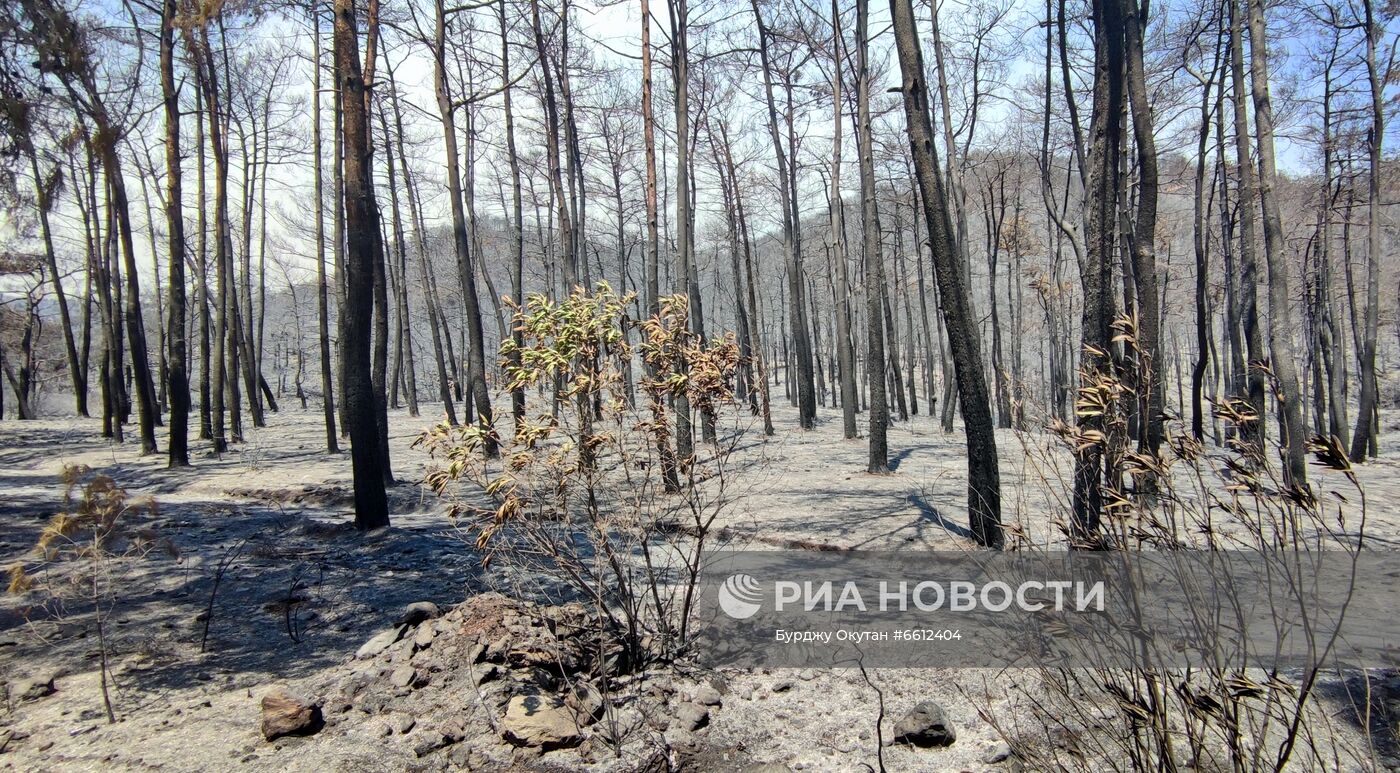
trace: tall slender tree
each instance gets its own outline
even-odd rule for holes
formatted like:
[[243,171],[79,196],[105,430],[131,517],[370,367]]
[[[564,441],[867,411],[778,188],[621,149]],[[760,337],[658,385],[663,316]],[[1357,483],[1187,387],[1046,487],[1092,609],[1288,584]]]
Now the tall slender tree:
[[379,443],[374,390],[371,369],[371,314],[373,295],[376,226],[369,177],[371,158],[368,118],[358,45],[357,22],[354,0],[335,0],[334,39],[337,88],[341,92],[342,130],[344,141],[344,203],[346,239],[346,307],[340,321],[344,355],[348,361],[342,369],[347,381],[342,388],[349,418],[357,527],[363,531],[390,525]]
[[[1366,282],[1360,362],[1361,394],[1350,454],[1353,459],[1363,460],[1378,453],[1379,415],[1379,394],[1376,365],[1378,332],[1381,236],[1381,204],[1382,150],[1386,123],[1384,113],[1385,108],[1384,87],[1390,76],[1390,66],[1382,68],[1376,51],[1387,26],[1377,19],[1378,11],[1373,0],[1362,0],[1363,14],[1362,30],[1365,36],[1365,62],[1369,92],[1371,123],[1367,137],[1368,165]],[[1259,10],[1261,30],[1263,8]]]
[[[1094,25],[1094,50],[1093,110],[1091,119],[1085,214],[1087,241],[1086,259],[1081,265],[1083,304],[1081,327],[1080,403],[1089,396],[1105,405],[1112,397],[1104,394],[1101,384],[1112,376],[1110,329],[1114,313],[1112,265],[1117,234],[1116,229],[1124,100],[1124,21],[1118,0],[1094,0],[1092,10]],[[1114,477],[1113,449],[1120,441],[1104,420],[1107,407],[1076,406],[1076,424],[1082,440],[1077,443],[1073,499],[1073,538],[1079,547],[1096,544],[1104,502],[1103,486]]]
[[[831,161],[830,208],[830,251],[836,274],[836,338],[834,345],[837,354],[839,389],[843,423],[843,432],[846,439],[857,438],[857,391],[854,370],[854,351],[850,328],[851,324],[849,262],[845,251],[846,229],[841,185],[843,134],[842,120],[845,110],[843,91],[845,51],[840,4],[833,0],[831,7],[832,41],[832,106],[833,128]],[[862,197],[864,193],[865,146],[861,144]],[[868,117],[868,85],[861,105]],[[858,53],[862,60],[867,54],[868,42]],[[864,220],[864,203],[861,214]]]
[[168,458],[170,467],[189,466],[188,441],[188,419],[191,401],[187,371],[186,296],[184,267],[186,258],[184,226],[180,130],[181,114],[174,73],[175,51],[175,28],[179,11],[177,0],[163,0],[160,33],[160,69],[166,133],[167,173],[166,216],[168,235],[169,298],[167,391],[170,404]]
[[1259,198],[1262,209],[1270,310],[1268,334],[1272,371],[1277,384],[1285,485],[1304,493],[1308,492],[1307,475],[1307,428],[1297,367],[1298,359],[1292,337],[1293,332],[1290,290],[1281,213],[1276,192],[1275,132],[1269,80],[1267,28],[1263,0],[1247,0],[1251,47],[1251,73],[1259,172]]
[[792,127],[789,121],[789,140],[787,150],[781,133],[774,91],[774,71],[770,49],[771,33],[760,9],[758,0],[751,0],[751,8],[756,22],[769,131],[776,157],[784,252],[788,262],[786,266],[790,333],[795,367],[789,367],[789,376],[795,379],[799,424],[802,429],[815,428],[817,399],[815,390],[813,353],[807,322],[804,271],[802,264],[795,169],[796,159],[791,157]]
[[[323,178],[321,92],[321,33],[320,4],[314,0],[309,5],[312,33],[312,120],[313,188],[315,219],[314,227],[316,272],[317,320],[323,415],[326,434],[327,453],[339,453],[329,330],[328,281],[326,269],[325,230],[325,196]],[[337,209],[341,206],[338,199],[335,203]]]
[[[1138,305],[1137,336],[1138,373],[1137,379],[1139,427],[1138,450],[1150,454],[1157,454],[1164,437],[1164,401],[1165,361],[1162,355],[1160,324],[1160,296],[1156,257],[1158,194],[1158,165],[1153,108],[1148,94],[1144,50],[1150,4],[1136,0],[1122,0],[1125,36],[1126,84],[1132,119],[1132,130],[1137,152],[1138,183],[1137,204],[1132,233],[1132,272]],[[1155,478],[1146,474],[1140,483],[1148,490],[1156,489]]]
[[[970,291],[958,253],[934,141],[924,63],[910,0],[891,0],[891,14],[902,80],[901,89],[912,158],[933,254],[935,275],[952,353],[968,448],[968,508],[972,536],[979,544],[1000,549],[1004,540],[1000,517],[1001,509],[1000,478],[994,431],[979,342],[968,299]],[[880,320],[872,314],[868,324],[876,327]],[[858,0],[863,6],[869,0]]]

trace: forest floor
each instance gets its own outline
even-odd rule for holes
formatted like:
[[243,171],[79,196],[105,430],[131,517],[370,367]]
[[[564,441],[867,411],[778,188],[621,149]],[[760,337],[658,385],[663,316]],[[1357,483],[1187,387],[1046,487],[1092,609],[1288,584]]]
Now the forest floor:
[[[707,705],[708,728],[691,733],[641,715],[636,734],[653,740],[628,744],[620,757],[602,742],[545,754],[506,745],[495,730],[504,695],[491,673],[451,676],[456,650],[428,641],[496,614],[466,610],[420,626],[424,642],[398,642],[365,655],[362,644],[393,625],[406,604],[429,601],[446,610],[497,586],[472,544],[448,522],[442,505],[421,482],[429,459],[410,444],[433,419],[390,412],[393,467],[402,483],[390,490],[393,528],[363,535],[352,528],[349,455],[326,455],[320,412],[286,408],[219,459],[199,452],[191,469],[167,470],[162,456],[141,457],[138,444],[112,445],[100,437],[97,420],[51,419],[0,424],[0,562],[29,564],[36,590],[0,601],[0,678],[8,687],[0,712],[0,768],[23,770],[208,770],[575,769],[661,769],[680,760],[699,770],[850,770],[885,765],[891,770],[999,770],[1005,767],[999,732],[978,712],[1017,717],[1026,698],[1016,673],[945,669],[860,671],[756,670],[674,675],[648,698],[658,706]],[[777,435],[767,439],[746,423],[728,483],[732,504],[720,521],[727,547],[898,550],[968,548],[964,446],[961,431],[945,434],[929,416],[894,425],[889,435],[894,475],[865,474],[866,444],[842,439],[839,416],[825,410],[817,430],[802,433],[785,407],[776,410]],[[35,563],[33,548],[49,518],[64,508],[63,466],[83,465],[157,505],[139,524],[148,542],[164,549],[47,570]],[[999,435],[1005,519],[1040,541],[1054,538],[1068,459],[1045,434],[1002,431]],[[1385,547],[1400,547],[1400,430],[1388,414],[1382,457],[1358,471],[1373,503],[1368,532]],[[326,714],[324,731],[266,742],[259,730],[260,699],[277,684],[317,698]],[[924,699],[939,702],[957,730],[957,741],[945,750],[882,746],[895,719]],[[83,593],[95,573],[110,593],[101,630]],[[106,721],[99,674],[106,659],[116,724]],[[1323,490],[1342,487],[1340,475],[1318,472]]]

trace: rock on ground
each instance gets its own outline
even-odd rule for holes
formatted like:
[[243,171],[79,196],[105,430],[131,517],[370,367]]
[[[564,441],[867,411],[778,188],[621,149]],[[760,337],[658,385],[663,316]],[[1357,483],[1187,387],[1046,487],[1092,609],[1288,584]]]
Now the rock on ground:
[[308,735],[317,732],[323,724],[321,708],[308,698],[281,687],[275,687],[261,699],[261,729],[264,737],[268,742],[287,735]]
[[925,701],[918,704],[895,724],[893,742],[897,744],[908,744],[923,748],[950,746],[956,739],[956,733],[952,725],[948,720],[942,707],[934,701]]
[[695,731],[707,725],[710,718],[708,709],[698,703],[683,703],[677,711],[676,724],[688,731]]
[[430,601],[422,601],[409,604],[404,609],[396,624],[401,625],[416,626],[425,621],[437,618],[442,614],[438,605]]
[[576,746],[583,741],[579,715],[567,707],[562,700],[550,695],[532,694],[515,696],[510,699],[502,723],[503,736],[510,742],[519,746],[538,747],[546,750]]
[[400,640],[407,631],[408,626],[404,625],[398,626],[381,632],[365,642],[356,652],[356,658],[362,660],[373,658]]

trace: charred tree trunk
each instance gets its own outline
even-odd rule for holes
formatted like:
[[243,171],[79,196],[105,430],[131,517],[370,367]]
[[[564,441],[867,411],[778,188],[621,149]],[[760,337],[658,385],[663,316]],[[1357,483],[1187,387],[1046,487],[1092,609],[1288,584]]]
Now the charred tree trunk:
[[[1124,22],[1118,0],[1093,0],[1095,52],[1094,79],[1086,196],[1087,258],[1080,270],[1083,290],[1081,379],[1081,394],[1102,394],[1100,383],[1113,375],[1110,347],[1113,300],[1112,263],[1117,240],[1116,223],[1124,96]],[[1114,478],[1111,446],[1119,441],[1108,436],[1115,431],[1106,425],[1104,414],[1111,397],[1104,397],[1104,410],[1076,410],[1077,432],[1086,440],[1077,445],[1073,499],[1073,540],[1078,547],[1099,544],[1099,528],[1104,500],[1103,490],[1106,479]]]
[[[1132,118],[1132,129],[1137,151],[1138,185],[1136,217],[1133,224],[1132,259],[1138,310],[1137,328],[1139,452],[1155,456],[1159,451],[1164,435],[1163,413],[1165,360],[1162,353],[1160,326],[1160,300],[1155,247],[1158,201],[1158,166],[1152,106],[1148,97],[1143,53],[1149,3],[1136,0],[1122,0],[1126,50],[1126,83]],[[1156,491],[1156,479],[1150,474],[1144,474],[1137,483],[1146,492]]]
[[[846,249],[844,203],[841,197],[842,145],[843,133],[842,120],[845,107],[843,103],[844,61],[844,38],[840,21],[841,10],[839,4],[833,0],[831,7],[833,31],[833,56],[832,96],[833,132],[831,166],[830,213],[831,255],[835,265],[837,299],[835,343],[844,438],[855,439],[858,435],[856,416],[858,399],[856,389],[853,343],[850,329],[851,321],[849,265]],[[868,94],[865,106],[868,113]]]
[[[934,143],[924,65],[910,0],[891,0],[891,11],[902,79],[901,87],[911,150],[933,252],[935,275],[942,303],[943,317],[949,333],[968,447],[968,496],[969,518],[973,538],[984,546],[1001,548],[1003,541],[1000,513],[999,469],[995,439],[979,343],[968,297],[969,290],[958,253]],[[879,326],[878,317],[872,315],[871,326]]]
[[356,18],[353,0],[335,0],[334,34],[337,89],[341,93],[342,127],[344,142],[344,202],[346,237],[346,306],[340,322],[344,356],[347,360],[342,369],[347,379],[343,389],[350,429],[357,528],[364,530],[388,527],[389,519],[377,426],[376,401],[371,371],[371,322],[374,286],[374,211],[369,175],[370,159],[369,124],[366,112],[365,85],[360,67]]
[[[645,247],[646,298],[649,314],[656,315],[660,310],[660,279],[657,177],[655,125],[652,109],[652,59],[650,37],[651,16],[648,0],[641,0],[642,117],[645,158],[645,188],[646,228]],[[680,490],[676,458],[665,431],[657,431],[656,445],[665,493],[674,493]],[[652,412],[658,419],[664,416],[664,407],[657,391],[651,390]],[[648,365],[649,377],[655,378],[655,369]]]
[[[519,158],[516,147],[510,67],[510,50],[506,12],[506,0],[500,0],[498,7],[501,37],[501,64],[502,70],[504,123],[507,157],[511,178],[512,199],[511,204],[511,289],[513,302],[518,306],[524,304],[523,289],[524,248],[522,185]],[[517,429],[525,419],[525,395],[523,387],[518,387],[511,392],[512,414]],[[510,355],[510,364],[518,368],[522,362],[520,352],[523,345],[523,332],[511,324],[511,336],[515,346]]]
[[[1385,26],[1377,24],[1373,0],[1363,0],[1366,68],[1370,90],[1372,122],[1367,139],[1369,171],[1367,210],[1368,214],[1366,273],[1366,296],[1359,364],[1361,393],[1350,455],[1355,460],[1365,460],[1378,454],[1379,401],[1376,360],[1378,332],[1380,253],[1381,245],[1380,222],[1380,190],[1382,147],[1385,128],[1383,92],[1386,75],[1378,66],[1376,49]],[[1263,10],[1259,9],[1261,30]]]
[[447,181],[453,233],[459,279],[463,295],[463,308],[468,345],[465,385],[469,407],[474,407],[479,429],[483,434],[483,452],[487,458],[495,458],[499,453],[492,420],[492,411],[485,376],[486,372],[483,328],[466,213],[464,209],[460,162],[457,144],[456,106],[452,100],[447,82],[446,61],[446,12],[442,0],[436,2],[436,24],[433,48],[434,64],[434,83],[447,160]]
[[1252,94],[1255,111],[1259,175],[1259,196],[1262,207],[1270,310],[1268,333],[1272,371],[1277,383],[1284,463],[1284,485],[1307,494],[1307,426],[1297,368],[1297,355],[1292,338],[1293,331],[1290,293],[1281,213],[1275,191],[1276,171],[1273,116],[1269,84],[1267,31],[1262,0],[1247,0],[1249,7]]
[[[178,11],[177,0],[163,0],[160,37],[160,70],[166,129],[167,187],[166,206],[169,252],[169,316],[167,328],[169,351],[167,371],[170,412],[168,457],[170,467],[189,466],[188,443],[188,418],[190,410],[190,396],[187,369],[184,220],[182,210],[182,173],[180,149],[180,119],[179,96],[174,75],[175,40],[174,31]],[[67,325],[66,307],[63,314],[65,329]]]
[[[688,24],[686,0],[668,0],[667,7],[671,25],[671,68],[675,96],[674,111],[677,140],[676,165],[676,252],[674,264],[674,294],[690,299],[691,252],[693,248],[690,182],[689,127],[689,99]],[[673,397],[677,460],[683,472],[690,469],[694,454],[691,408],[689,398],[683,390],[679,390]],[[692,305],[687,316],[688,324],[693,331],[700,310]],[[675,366],[678,373],[686,373],[685,362],[678,357]]]
[[[867,348],[866,367],[869,396],[867,472],[874,474],[889,473],[887,431],[890,422],[886,379],[886,342],[884,337],[883,304],[885,293],[884,260],[880,243],[880,232],[873,166],[873,134],[870,122],[869,21],[869,0],[857,0],[857,124],[863,234],[862,249],[865,283]],[[913,27],[912,9],[906,0],[892,0],[891,9],[897,24],[904,19],[903,13],[908,11],[907,28],[895,27],[901,67],[904,71],[905,111],[910,130],[911,145],[916,155],[923,150],[916,143],[919,121],[928,122],[927,117],[918,115],[918,111],[926,110],[926,93],[922,93],[922,59]],[[910,63],[918,67],[916,75],[909,70]],[[931,160],[916,158],[916,163]]]
[[[318,317],[317,321],[321,382],[323,398],[322,405],[328,453],[339,453],[329,328],[328,282],[326,264],[324,223],[325,217],[324,208],[325,196],[323,187],[321,109],[321,41],[319,8],[313,3],[310,10],[313,42],[312,83],[312,137],[315,225],[317,300]],[[340,206],[338,199],[335,207]]]
[[769,52],[769,33],[757,0],[751,0],[751,6],[757,25],[770,137],[773,142],[779,180],[780,205],[783,215],[783,241],[786,258],[789,320],[795,368],[789,368],[790,377],[795,383],[801,429],[815,428],[816,406],[812,352],[803,297],[804,289],[798,215],[797,193],[794,184],[796,159],[788,157],[780,131],[773,86],[773,75]]
[[1250,150],[1250,135],[1245,105],[1246,91],[1244,78],[1243,23],[1238,0],[1228,0],[1230,16],[1231,73],[1236,150],[1238,205],[1240,225],[1240,239],[1238,289],[1239,321],[1243,332],[1247,361],[1245,365],[1246,401],[1253,416],[1240,427],[1241,434],[1262,463],[1264,459],[1265,424],[1265,357],[1261,335],[1257,302],[1258,268],[1257,264],[1256,187]]

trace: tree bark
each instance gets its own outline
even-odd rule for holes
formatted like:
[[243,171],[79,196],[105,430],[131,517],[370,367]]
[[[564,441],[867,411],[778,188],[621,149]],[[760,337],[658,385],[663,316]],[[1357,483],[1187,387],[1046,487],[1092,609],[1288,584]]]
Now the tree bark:
[[1305,494],[1309,491],[1307,481],[1307,426],[1297,370],[1297,354],[1292,338],[1293,329],[1290,292],[1281,215],[1275,191],[1276,169],[1274,139],[1274,123],[1269,84],[1267,31],[1262,0],[1248,0],[1249,14],[1252,85],[1259,163],[1259,198],[1262,205],[1270,312],[1268,332],[1272,371],[1277,382],[1279,409],[1283,434],[1284,485]]
[[1378,387],[1376,362],[1378,331],[1380,251],[1381,247],[1380,220],[1380,187],[1382,148],[1385,129],[1383,91],[1385,76],[1378,67],[1376,47],[1386,25],[1377,25],[1373,0],[1363,0],[1366,68],[1370,90],[1372,123],[1367,140],[1369,171],[1367,210],[1368,214],[1366,272],[1366,297],[1359,367],[1361,387],[1356,425],[1351,447],[1350,458],[1361,461],[1378,453]]
[[790,377],[795,381],[800,427],[805,430],[815,428],[816,406],[812,352],[803,298],[804,288],[797,203],[796,199],[794,159],[789,159],[780,132],[773,87],[773,76],[769,50],[769,33],[757,0],[750,0],[758,31],[759,48],[770,136],[773,143],[779,180],[780,206],[782,210],[783,242],[786,259],[789,319],[795,368],[789,368]]
[[[186,306],[184,266],[186,257],[182,197],[182,164],[180,152],[180,120],[179,95],[174,78],[174,60],[175,52],[174,31],[178,7],[177,0],[163,0],[160,39],[160,69],[166,128],[167,189],[166,216],[168,233],[169,297],[167,388],[170,405],[168,456],[170,468],[189,466],[188,443],[188,419],[190,408],[190,395],[187,371]],[[67,324],[66,308],[63,313],[65,328]]]
[[[1147,91],[1143,49],[1148,20],[1148,3],[1135,0],[1122,0],[1125,26],[1127,90],[1132,116],[1132,128],[1137,151],[1138,185],[1136,217],[1133,224],[1133,273],[1138,304],[1137,337],[1138,374],[1137,383],[1139,426],[1138,451],[1154,456],[1158,454],[1164,435],[1163,411],[1165,361],[1162,354],[1160,324],[1161,308],[1155,249],[1158,201],[1158,166],[1152,106]],[[1155,475],[1143,474],[1137,484],[1146,492],[1156,490]]]
[[[524,248],[522,187],[520,165],[516,146],[510,64],[510,49],[506,11],[506,0],[500,0],[498,7],[501,38],[501,64],[502,72],[504,125],[508,166],[510,171],[512,196],[511,205],[511,289],[513,302],[519,307],[524,303],[523,290]],[[512,390],[512,415],[517,429],[525,419],[525,395],[523,386]],[[511,324],[511,335],[515,347],[510,355],[510,364],[517,367],[521,364],[521,349],[523,345],[523,332]]]
[[[910,0],[891,0],[891,11],[902,80],[901,87],[912,156],[923,202],[924,214],[933,251],[935,276],[942,302],[943,317],[949,333],[968,447],[968,504],[972,538],[984,546],[1000,548],[1004,541],[1000,519],[999,465],[978,336],[968,300],[969,291],[958,254],[934,145],[924,65]],[[870,325],[878,326],[878,317],[871,316]]]
[[1194,182],[1193,211],[1193,247],[1195,262],[1196,357],[1192,368],[1191,411],[1192,436],[1200,443],[1205,440],[1204,419],[1204,395],[1205,379],[1211,358],[1210,333],[1212,326],[1212,316],[1208,303],[1209,273],[1209,234],[1206,190],[1207,155],[1211,130],[1211,93],[1216,84],[1220,65],[1220,47],[1217,43],[1214,63],[1210,72],[1204,77],[1198,75],[1202,90]]
[[[835,343],[844,438],[855,439],[858,435],[856,416],[857,401],[853,344],[850,331],[851,320],[849,262],[845,249],[845,223],[841,184],[843,126],[844,38],[842,30],[840,4],[834,0],[831,5],[833,50],[832,55],[832,99],[833,133],[831,162],[830,217],[831,256],[836,268],[836,324]],[[868,94],[864,108],[868,111]]]
[[312,3],[309,10],[312,23],[313,53],[312,70],[312,119],[313,187],[315,218],[316,271],[318,316],[317,320],[321,383],[323,397],[322,404],[327,452],[333,454],[339,453],[329,328],[328,282],[326,269],[324,193],[322,156],[321,101],[321,50],[320,13],[316,3]]
[[1265,426],[1265,357],[1259,324],[1257,297],[1258,279],[1256,221],[1256,186],[1250,150],[1250,136],[1245,104],[1246,89],[1244,79],[1243,26],[1238,0],[1228,0],[1230,15],[1231,68],[1236,148],[1238,210],[1240,223],[1240,239],[1238,289],[1239,320],[1245,341],[1246,357],[1244,379],[1246,386],[1245,398],[1253,417],[1240,428],[1242,437],[1262,462],[1264,458]]
[[[648,0],[641,0],[642,117],[645,158],[645,204],[646,220],[645,257],[646,289],[648,312],[654,316],[660,312],[659,216],[655,131],[652,103],[652,58],[650,38],[651,16]],[[676,457],[665,434],[658,433],[656,447],[665,493],[674,493],[680,490]],[[658,396],[653,393],[653,415],[664,416],[664,409]],[[649,376],[655,377],[655,369],[648,364]]]
[[[1114,312],[1112,266],[1116,237],[1116,222],[1124,97],[1124,22],[1118,0],[1093,0],[1095,52],[1094,79],[1086,196],[1087,257],[1080,270],[1083,289],[1081,382],[1080,389],[1101,396],[1100,381],[1111,377],[1110,328]],[[1077,547],[1097,545],[1105,481],[1114,477],[1113,448],[1119,440],[1110,436],[1116,432],[1104,420],[1107,404],[1099,410],[1076,409],[1076,424],[1083,441],[1077,446],[1073,499],[1072,539]],[[1113,398],[1102,397],[1105,404]]]
[[457,142],[456,107],[452,101],[447,81],[446,62],[446,11],[442,0],[437,0],[435,36],[433,45],[435,89],[447,159],[447,181],[459,280],[463,295],[463,309],[468,340],[466,387],[469,407],[474,405],[478,426],[484,435],[483,451],[486,458],[495,458],[499,452],[494,430],[488,389],[485,378],[486,374],[483,329],[466,214],[463,203],[463,190]]
[[346,237],[346,307],[340,321],[346,382],[343,386],[350,431],[357,528],[364,530],[388,527],[389,519],[379,442],[374,389],[371,371],[371,323],[374,283],[374,208],[369,178],[370,148],[364,82],[360,67],[354,0],[335,0],[334,34],[337,87],[341,94],[342,130],[344,145],[344,202]]
[[[671,28],[671,66],[674,91],[674,112],[677,141],[676,166],[676,252],[673,270],[674,294],[690,299],[691,253],[693,246],[690,184],[689,123],[688,17],[686,0],[668,0],[667,5]],[[673,408],[675,415],[675,437],[677,461],[682,471],[690,470],[694,455],[694,444],[690,400],[683,390],[673,396]],[[692,330],[700,310],[692,305],[686,319]],[[685,361],[678,357],[675,366],[678,373],[686,373]]]

